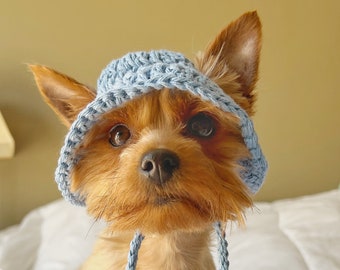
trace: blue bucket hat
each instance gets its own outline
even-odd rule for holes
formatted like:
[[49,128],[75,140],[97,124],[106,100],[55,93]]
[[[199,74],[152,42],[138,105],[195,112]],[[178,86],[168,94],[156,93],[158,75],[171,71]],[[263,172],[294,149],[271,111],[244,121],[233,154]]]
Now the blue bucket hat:
[[240,126],[244,142],[251,154],[249,159],[239,160],[243,168],[240,173],[242,179],[252,193],[256,193],[262,185],[267,169],[267,163],[259,145],[252,121],[244,110],[216,84],[196,69],[193,64],[181,54],[163,50],[158,51],[130,53],[117,60],[113,60],[102,72],[98,80],[96,97],[78,116],[72,125],[65,139],[64,147],[62,147],[55,175],[55,179],[62,194],[65,199],[76,205],[85,205],[85,198],[81,198],[79,194],[70,192],[70,175],[73,168],[79,159],[76,154],[77,150],[87,133],[103,114],[115,108],[136,97],[154,90],[160,90],[164,88],[175,89],[186,91],[212,103],[222,110],[236,115],[240,120]]

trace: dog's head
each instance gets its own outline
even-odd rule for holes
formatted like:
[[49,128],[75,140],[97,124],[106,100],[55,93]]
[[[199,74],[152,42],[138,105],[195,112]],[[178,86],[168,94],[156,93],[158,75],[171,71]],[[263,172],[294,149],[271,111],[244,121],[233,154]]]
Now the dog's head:
[[[139,230],[153,232],[167,232],[173,230],[200,230],[215,221],[242,220],[242,211],[251,205],[250,191],[257,191],[262,182],[264,173],[255,182],[245,178],[255,174],[254,157],[253,149],[258,147],[255,134],[246,130],[248,123],[248,115],[253,115],[255,96],[253,91],[257,80],[261,34],[261,26],[257,13],[246,13],[223,30],[204,52],[197,54],[195,66],[181,55],[165,51],[130,54],[112,63],[103,71],[98,84],[98,93],[65,75],[43,66],[31,66],[41,93],[47,102],[70,129],[59,162],[57,176],[62,179],[59,187],[68,199],[77,203],[86,203],[89,212],[95,217],[108,221],[113,230]],[[248,140],[255,136],[255,146],[251,148]],[[157,81],[162,76],[161,84]]]

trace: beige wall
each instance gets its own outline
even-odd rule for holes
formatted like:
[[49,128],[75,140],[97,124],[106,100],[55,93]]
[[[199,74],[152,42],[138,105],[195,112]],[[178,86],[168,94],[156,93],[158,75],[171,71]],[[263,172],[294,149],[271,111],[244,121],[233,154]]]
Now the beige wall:
[[16,156],[10,160],[0,160],[0,228],[17,222],[31,209],[59,197],[53,177],[58,152],[66,131],[49,109],[41,100],[24,63],[43,63],[69,74],[83,82],[94,85],[101,69],[113,58],[130,51],[164,48],[184,52],[189,58],[200,49],[226,24],[248,10],[258,10],[263,22],[264,40],[259,87],[258,113],[254,119],[264,151],[270,163],[270,170],[264,187],[256,199],[269,200],[306,194],[336,188],[340,180],[340,4],[337,0],[313,1],[309,0],[261,1],[252,0],[246,1],[183,1],[179,0],[165,1],[155,0],[131,1],[47,1],[43,0],[23,1],[3,1],[0,11],[0,108],[17,143]]

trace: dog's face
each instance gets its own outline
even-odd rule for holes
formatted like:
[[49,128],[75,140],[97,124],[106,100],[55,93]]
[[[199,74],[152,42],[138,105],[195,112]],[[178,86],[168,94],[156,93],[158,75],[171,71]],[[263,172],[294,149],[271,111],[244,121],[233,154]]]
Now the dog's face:
[[[85,197],[88,210],[94,217],[108,221],[113,231],[139,229],[145,232],[168,232],[174,230],[184,230],[193,231],[203,229],[214,221],[242,220],[242,211],[251,204],[248,190],[239,176],[239,161],[249,155],[240,130],[239,119],[232,114],[221,110],[214,105],[185,91],[174,89],[163,89],[153,91],[127,102],[103,115],[100,119],[86,135],[82,144],[78,151],[79,160],[72,172],[71,189]],[[261,37],[260,24],[256,13],[247,13],[224,29],[204,53],[197,57],[196,66],[214,81],[249,113],[253,113],[254,96],[253,91],[257,77],[257,70]],[[44,97],[61,118],[65,124],[69,126],[81,110],[95,98],[95,92],[72,79],[45,67],[32,66],[39,87]]]
[[224,220],[238,218],[244,207],[251,205],[246,189],[239,178],[237,161],[248,154],[240,133],[238,120],[231,114],[226,113],[184,91],[162,89],[132,100],[122,107],[107,114],[95,125],[87,136],[78,154],[81,158],[73,173],[72,190],[80,191],[85,195],[88,208],[91,214],[112,222],[112,227],[119,230],[139,228],[144,231],[155,231],[164,232],[176,229],[200,228],[215,220]]

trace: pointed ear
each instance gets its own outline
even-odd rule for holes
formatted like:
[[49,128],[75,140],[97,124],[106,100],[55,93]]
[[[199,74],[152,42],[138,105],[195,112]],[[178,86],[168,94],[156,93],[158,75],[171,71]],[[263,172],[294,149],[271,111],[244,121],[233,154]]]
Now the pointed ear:
[[28,65],[34,75],[36,83],[44,99],[55,112],[66,126],[69,127],[82,109],[95,98],[95,92],[88,87],[65,75],[44,66],[36,65]]
[[243,15],[235,21],[231,23],[223,30],[207,48],[204,52],[198,55],[196,61],[198,69],[217,83],[225,92],[231,96],[251,115],[253,114],[253,104],[255,100],[254,90],[258,75],[259,58],[261,46],[261,22],[256,12],[250,12]]

